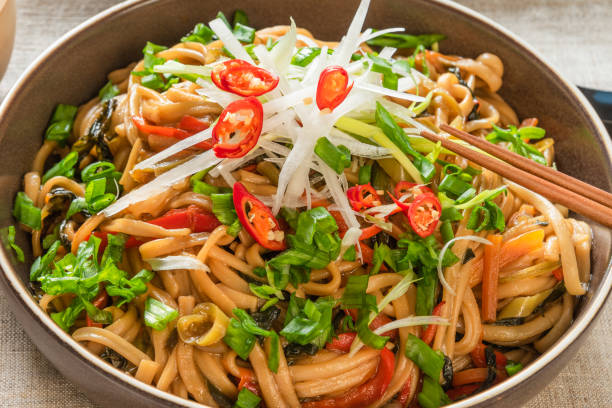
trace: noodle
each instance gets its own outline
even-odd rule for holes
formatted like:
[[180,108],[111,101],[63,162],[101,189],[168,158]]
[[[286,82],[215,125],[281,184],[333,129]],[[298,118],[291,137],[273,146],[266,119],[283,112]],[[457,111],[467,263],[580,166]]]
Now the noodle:
[[[449,366],[434,376],[408,351],[427,346],[451,361],[453,372],[483,368],[478,352],[489,347],[501,350],[508,359],[525,365],[554,344],[572,323],[575,308],[590,279],[592,228],[544,198],[417,136],[423,128],[438,132],[443,123],[514,149],[520,144],[542,163],[554,164],[554,139],[545,138],[536,118],[520,118],[499,94],[506,68],[498,56],[485,52],[474,58],[442,54],[434,43],[399,52],[391,47],[373,50],[363,41],[387,34],[353,27],[340,43],[319,41],[306,29],[275,25],[255,32],[250,46],[217,21],[210,24],[216,40],[207,42],[194,32],[170,48],[147,43],[142,60],[108,73],[113,95],[99,95],[76,108],[61,104],[53,117],[69,117],[69,134],[46,139],[36,154],[13,212],[25,231],[31,233],[32,253],[39,258],[32,268],[32,284],[39,306],[89,351],[157,389],[216,408],[246,397],[262,399],[265,406],[298,408],[410,406],[424,397],[424,379],[448,388]],[[526,140],[519,132],[524,128],[542,135],[536,144]],[[469,384],[479,391],[496,380]],[[495,259],[489,251],[491,242],[499,243]],[[344,92],[335,74],[348,79]],[[403,129],[404,141],[390,137]]]

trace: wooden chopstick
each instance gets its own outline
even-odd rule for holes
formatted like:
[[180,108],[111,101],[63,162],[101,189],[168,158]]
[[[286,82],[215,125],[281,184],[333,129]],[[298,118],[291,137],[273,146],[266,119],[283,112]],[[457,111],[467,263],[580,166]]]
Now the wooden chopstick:
[[607,227],[612,228],[612,209],[600,203],[568,189],[513,166],[499,159],[484,154],[454,142],[446,138],[428,131],[422,131],[421,135],[431,141],[440,142],[443,147],[456,153],[516,183],[545,197],[593,220]]
[[443,123],[439,128],[476,147],[484,151],[493,155],[516,167],[556,184],[560,184],[567,189],[591,199],[612,208],[612,194],[556,170],[533,161],[488,141],[452,127]]

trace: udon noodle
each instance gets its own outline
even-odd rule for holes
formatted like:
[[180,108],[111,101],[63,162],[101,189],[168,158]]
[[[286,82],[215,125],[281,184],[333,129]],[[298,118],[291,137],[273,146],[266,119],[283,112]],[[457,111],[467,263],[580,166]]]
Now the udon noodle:
[[[139,380],[161,390],[211,406],[231,406],[235,400],[262,399],[267,407],[406,406],[418,402],[424,407],[443,405],[503,381],[552,345],[571,324],[576,297],[582,294],[590,273],[591,230],[587,224],[570,217],[567,210],[530,191],[416,136],[423,127],[439,133],[439,124],[447,124],[484,138],[500,129],[529,130],[532,137],[497,141],[513,149],[523,146],[548,165],[554,164],[554,140],[535,136],[537,118],[521,119],[499,94],[505,66],[497,56],[486,52],[473,58],[438,52],[438,41],[408,51],[376,47],[371,29],[363,33],[354,22],[342,43],[319,41],[308,30],[279,25],[257,31],[251,44],[237,50],[222,28],[210,23],[220,40],[198,41],[197,32],[170,48],[147,46],[144,60],[109,73],[107,91],[78,107],[66,141],[47,136],[24,180],[25,200],[42,214],[38,228],[20,220],[32,238],[34,287],[41,308],[91,352]],[[242,97],[210,82],[216,67],[233,58],[259,60],[259,67],[281,79],[277,88],[262,96],[265,127],[256,146],[245,155],[214,160],[210,133],[220,115]],[[411,178],[410,168],[422,172],[415,155],[399,150],[410,164],[398,160],[397,151],[361,130],[374,128],[388,136],[375,101],[393,118],[404,137],[435,170],[430,180]],[[318,107],[324,67],[338,65],[353,81],[348,98],[336,107]],[[310,221],[309,253],[335,254],[323,262],[281,264],[278,257],[288,244],[294,256]],[[352,153],[338,174],[313,143],[322,136]],[[154,184],[203,156],[206,151],[212,159],[162,185]],[[78,153],[72,167],[53,170],[73,152]],[[332,228],[324,231],[312,213],[315,207]],[[262,225],[255,220],[281,208],[286,208]],[[218,203],[234,189],[229,210]],[[249,200],[246,207],[234,207],[239,193]],[[306,131],[322,131],[308,145]],[[232,142],[248,131],[233,129]],[[442,365],[432,379],[431,368],[441,361]],[[238,192],[233,182],[239,182],[248,193]],[[123,272],[121,279],[99,277]],[[459,196],[469,189],[472,195],[463,201]],[[319,50],[306,65],[303,57]],[[435,202],[417,207],[427,196]],[[394,88],[384,83],[399,79]],[[188,144],[196,134],[202,139]]]

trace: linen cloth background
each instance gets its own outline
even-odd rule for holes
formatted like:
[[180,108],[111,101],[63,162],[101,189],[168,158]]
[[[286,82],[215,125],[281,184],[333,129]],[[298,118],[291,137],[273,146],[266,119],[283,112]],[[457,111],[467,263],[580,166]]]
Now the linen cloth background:
[[[533,46],[572,82],[584,86],[612,90],[612,0],[459,0],[459,2],[492,18],[517,34]],[[0,293],[0,407],[96,407],[76,387],[65,380],[35,348],[9,310],[8,305]],[[609,360],[612,348],[612,302],[608,302],[590,335],[579,352],[563,371],[526,406],[529,408],[612,407],[612,365]],[[64,33],[91,16],[119,2],[114,0],[17,0],[18,16],[15,46],[6,76],[0,83],[0,101],[23,71],[43,50]]]

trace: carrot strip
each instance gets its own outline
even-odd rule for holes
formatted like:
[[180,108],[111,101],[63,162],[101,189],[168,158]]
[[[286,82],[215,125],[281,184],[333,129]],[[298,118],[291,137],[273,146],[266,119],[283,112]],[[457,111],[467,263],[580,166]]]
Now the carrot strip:
[[541,248],[543,244],[545,234],[543,229],[537,229],[520,235],[504,243],[501,249],[500,265],[502,268],[513,261],[530,252]]
[[484,246],[483,274],[482,287],[482,318],[484,322],[494,322],[496,319],[496,315],[498,299],[498,281],[500,265],[500,261],[501,245],[503,237],[498,234],[492,234],[486,238],[493,244]]
[[488,368],[474,368],[461,371],[454,374],[452,383],[453,387],[456,387],[468,384],[477,383],[486,381],[488,374]]

